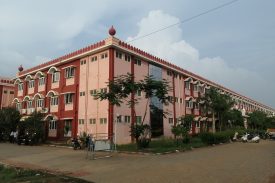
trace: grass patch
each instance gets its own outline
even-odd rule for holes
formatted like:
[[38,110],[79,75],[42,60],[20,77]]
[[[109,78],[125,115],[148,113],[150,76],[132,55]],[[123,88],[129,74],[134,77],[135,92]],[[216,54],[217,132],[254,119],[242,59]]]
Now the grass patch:
[[192,137],[190,143],[186,144],[185,144],[180,141],[178,143],[173,139],[167,138],[163,138],[151,141],[148,148],[142,149],[137,149],[136,145],[135,143],[120,145],[116,146],[119,151],[139,152],[161,153],[175,151],[177,150],[182,151],[189,150],[192,148],[197,148],[207,146],[206,144],[202,142],[200,138],[196,137]]
[[8,167],[1,165],[0,166],[0,177],[1,183],[15,183],[19,182],[38,183],[88,183],[88,181],[83,180],[75,178],[65,176],[61,175],[57,175],[45,173],[44,172],[18,168]]

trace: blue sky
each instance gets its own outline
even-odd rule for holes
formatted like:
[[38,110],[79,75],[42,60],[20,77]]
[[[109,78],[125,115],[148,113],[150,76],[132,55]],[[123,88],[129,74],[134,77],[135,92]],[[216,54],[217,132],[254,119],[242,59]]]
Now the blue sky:
[[[13,77],[17,73],[17,68],[21,63],[25,69],[103,39],[108,36],[107,31],[110,26],[114,25],[117,31],[117,37],[123,40],[130,40],[138,36],[185,19],[222,4],[230,0],[187,0],[169,1],[159,0],[119,1],[103,0],[98,2],[81,0],[77,1],[65,0],[53,1],[55,0],[39,1],[34,0],[16,1],[0,0],[0,75]],[[275,10],[275,0],[240,0],[231,5],[188,22],[135,42],[131,43],[154,54],[223,85],[265,104],[275,107],[275,85],[273,81],[275,64]]]

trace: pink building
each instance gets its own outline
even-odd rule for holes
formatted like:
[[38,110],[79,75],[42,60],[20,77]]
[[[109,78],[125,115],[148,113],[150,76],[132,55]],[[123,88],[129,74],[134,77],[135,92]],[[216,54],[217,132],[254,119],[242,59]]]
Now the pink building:
[[14,86],[13,81],[9,78],[0,77],[0,109],[7,107],[11,107],[12,106],[12,102],[14,98]]
[[[109,30],[110,36],[106,39],[97,43],[78,50],[24,71],[22,67],[15,80],[15,97],[13,102],[23,115],[27,116],[36,110],[46,114],[44,119],[48,127],[48,139],[62,139],[75,136],[84,132],[91,134],[96,134],[103,133],[112,136],[116,130],[117,143],[127,143],[131,141],[129,132],[131,123],[140,122],[147,104],[142,92],[132,94],[132,97],[137,97],[141,99],[139,103],[135,106],[136,116],[133,109],[129,108],[125,105],[118,107],[110,105],[108,101],[100,101],[94,99],[94,94],[98,91],[103,91],[108,90],[106,82],[113,79],[116,76],[129,73],[134,74],[136,80],[144,79],[144,76],[152,75],[159,79],[165,78],[170,82],[173,89],[169,94],[173,102],[167,106],[161,105],[152,99],[148,105],[154,103],[160,108],[170,113],[167,118],[160,119],[157,124],[150,124],[157,135],[171,136],[171,126],[175,124],[178,118],[187,114],[193,114],[196,116],[192,128],[192,133],[199,133],[201,128],[208,127],[212,123],[202,114],[199,104],[195,101],[200,95],[204,95],[205,90],[211,86],[219,88],[221,92],[226,93],[236,100],[238,104],[234,107],[247,111],[262,110],[273,115],[275,110],[208,80],[183,69],[177,66],[134,47],[114,37],[115,31],[113,27]],[[147,114],[145,122],[150,123],[152,117],[150,114],[150,107],[147,107]]]

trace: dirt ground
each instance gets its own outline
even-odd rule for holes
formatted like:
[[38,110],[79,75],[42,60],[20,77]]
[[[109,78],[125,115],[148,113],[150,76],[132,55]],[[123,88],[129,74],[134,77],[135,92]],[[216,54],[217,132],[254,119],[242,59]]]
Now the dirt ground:
[[235,143],[197,149],[188,152],[165,155],[149,155],[113,154],[113,157],[109,158],[94,160],[86,159],[86,151],[75,151],[71,149],[53,147],[39,146],[19,146],[12,144],[0,144],[0,162],[17,166],[60,173],[80,178],[98,183],[104,182],[121,183],[125,182],[130,183],[137,182],[178,183],[184,182],[189,183],[197,182],[210,183],[275,183],[275,141],[267,140],[257,144],[251,143]]

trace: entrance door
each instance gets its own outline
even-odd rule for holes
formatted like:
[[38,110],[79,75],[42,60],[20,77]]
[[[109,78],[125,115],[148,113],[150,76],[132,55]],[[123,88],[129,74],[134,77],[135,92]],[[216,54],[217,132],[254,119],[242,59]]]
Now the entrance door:
[[50,120],[49,123],[48,137],[57,137],[57,121],[55,120]]

